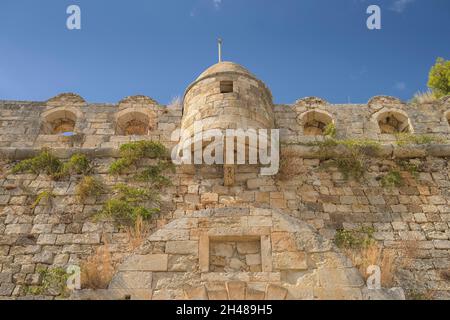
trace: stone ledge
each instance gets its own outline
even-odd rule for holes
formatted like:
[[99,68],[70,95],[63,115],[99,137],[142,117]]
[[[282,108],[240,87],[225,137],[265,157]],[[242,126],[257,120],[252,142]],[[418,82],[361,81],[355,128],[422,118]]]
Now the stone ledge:
[[[422,158],[430,156],[435,157],[450,157],[450,144],[418,145],[404,146],[400,147],[393,144],[382,145],[378,155],[373,157],[410,158]],[[50,148],[52,152],[56,157],[65,159],[70,157],[75,154],[84,154],[91,157],[98,158],[116,158],[120,157],[119,148],[79,148],[70,147],[66,148]],[[35,148],[25,147],[21,148],[11,147],[2,147],[0,150],[0,159],[19,160],[30,158],[37,155],[44,148]],[[289,149],[296,152],[299,158],[310,159],[322,158],[323,156],[320,152],[319,147],[314,146],[296,145],[282,145],[280,149]],[[329,147],[326,158],[341,157],[348,154],[342,146]]]
[[[377,155],[373,156],[375,158],[379,157],[400,158],[406,159],[411,158],[424,158],[429,156],[436,157],[450,157],[450,144],[417,145],[403,146],[399,146],[392,144],[382,144],[380,150]],[[288,149],[296,152],[299,158],[311,159],[321,158],[325,156],[320,152],[320,148],[316,146],[294,145],[286,145],[281,147],[281,150]],[[337,158],[348,155],[348,151],[343,146],[327,147],[327,154],[324,158]]]
[[[117,158],[120,156],[119,149],[113,148],[77,148],[70,147],[66,148],[50,148],[52,152],[55,157],[63,159],[67,159],[76,154],[83,154],[95,158]],[[6,148],[0,148],[0,159],[17,160],[22,160],[30,158],[35,156],[39,154],[44,148]]]

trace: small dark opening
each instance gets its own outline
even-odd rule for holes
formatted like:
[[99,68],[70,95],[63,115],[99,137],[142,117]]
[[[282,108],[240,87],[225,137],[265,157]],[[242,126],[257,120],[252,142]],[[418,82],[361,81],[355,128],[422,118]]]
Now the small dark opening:
[[233,91],[233,81],[221,81],[220,84],[220,89],[221,93],[232,93]]

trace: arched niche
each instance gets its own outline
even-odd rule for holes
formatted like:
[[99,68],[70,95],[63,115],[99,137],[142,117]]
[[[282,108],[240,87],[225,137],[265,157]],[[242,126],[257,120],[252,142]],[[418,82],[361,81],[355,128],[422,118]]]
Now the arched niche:
[[381,134],[389,134],[408,133],[412,133],[412,126],[409,118],[405,112],[398,110],[386,110],[379,113],[376,117],[376,122],[378,123],[379,129]]
[[303,134],[306,136],[320,136],[324,135],[326,127],[334,122],[332,116],[327,112],[320,110],[312,110],[304,113],[300,115],[298,119],[300,124],[303,128]]
[[150,110],[143,108],[129,108],[122,111],[118,113],[116,120],[116,134],[119,135],[128,136],[132,135],[143,136],[147,135],[156,128],[156,115]]
[[76,127],[77,122],[81,116],[78,111],[71,108],[58,108],[56,109],[50,110],[42,114],[41,119],[41,134],[48,135],[66,135],[75,133]]

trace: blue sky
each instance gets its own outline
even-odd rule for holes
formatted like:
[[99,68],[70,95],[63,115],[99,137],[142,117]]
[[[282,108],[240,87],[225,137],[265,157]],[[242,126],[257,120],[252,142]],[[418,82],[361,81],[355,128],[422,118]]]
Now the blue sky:
[[[333,103],[364,103],[377,94],[394,95],[406,100],[419,90],[425,90],[429,70],[439,56],[450,59],[450,0],[445,0],[160,0],[0,0],[0,99],[43,101],[62,92],[76,92],[90,102],[116,102],[128,95],[142,94],[150,96],[164,104],[177,96],[182,96],[185,89],[204,69],[217,62],[216,37],[224,37],[224,59],[242,64],[264,81],[271,89],[276,103],[291,103],[304,96],[319,96]],[[371,3],[382,7],[382,30],[371,31],[366,28],[366,9]],[[66,8],[72,4],[80,5],[82,15],[82,30],[70,31],[66,28]]]

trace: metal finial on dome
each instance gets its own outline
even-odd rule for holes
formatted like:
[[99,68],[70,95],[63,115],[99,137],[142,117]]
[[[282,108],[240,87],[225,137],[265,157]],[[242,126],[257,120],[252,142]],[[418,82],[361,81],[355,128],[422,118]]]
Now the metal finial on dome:
[[218,59],[219,63],[222,62],[222,45],[223,41],[222,38],[218,38]]

